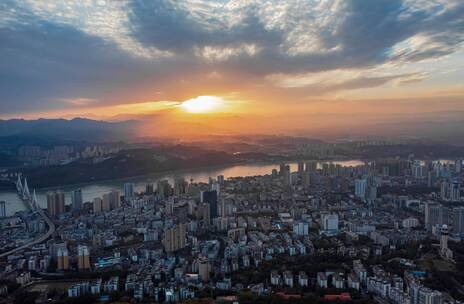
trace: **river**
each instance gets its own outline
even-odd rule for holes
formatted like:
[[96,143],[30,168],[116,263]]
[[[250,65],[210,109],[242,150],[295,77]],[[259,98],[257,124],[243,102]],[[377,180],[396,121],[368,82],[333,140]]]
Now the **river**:
[[[201,169],[165,174],[156,174],[120,180],[115,180],[89,183],[77,186],[72,186],[60,187],[59,189],[65,191],[66,195],[66,204],[71,204],[70,191],[80,188],[82,191],[84,202],[91,201],[96,197],[99,197],[113,190],[118,190],[122,192],[124,183],[129,182],[135,183],[135,191],[144,191],[146,183],[155,183],[161,179],[167,179],[172,184],[175,177],[182,177],[187,181],[193,180],[195,182],[207,182],[210,177],[216,178],[219,175],[223,175],[225,178],[243,176],[250,176],[270,174],[273,169],[279,169],[279,164],[255,164],[237,165],[221,168]],[[12,215],[16,212],[26,208],[18,196],[15,191],[0,191],[0,201],[5,201],[7,215]],[[361,165],[365,162],[358,160],[350,160],[346,161],[333,161],[332,163],[344,166],[354,166]],[[44,208],[46,207],[46,192],[52,189],[37,191],[37,197],[39,205]],[[292,172],[297,170],[297,161],[289,163]],[[32,191],[34,185],[28,185]]]

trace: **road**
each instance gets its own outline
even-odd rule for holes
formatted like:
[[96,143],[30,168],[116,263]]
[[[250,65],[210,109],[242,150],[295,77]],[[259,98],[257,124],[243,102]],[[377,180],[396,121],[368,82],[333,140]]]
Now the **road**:
[[40,236],[32,241],[28,243],[11,250],[0,254],[0,258],[13,254],[21,250],[26,249],[35,245],[43,242],[47,239],[54,233],[56,229],[55,225],[45,212],[42,209],[38,208],[34,212],[38,212],[40,216],[44,219],[47,224],[49,228],[46,234]]

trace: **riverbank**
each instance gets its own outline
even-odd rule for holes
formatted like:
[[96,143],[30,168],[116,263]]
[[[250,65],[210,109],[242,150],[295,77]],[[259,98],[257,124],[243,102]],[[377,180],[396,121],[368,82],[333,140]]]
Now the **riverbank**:
[[[102,184],[130,182],[136,180],[145,179],[149,180],[150,179],[157,180],[165,176],[192,174],[199,173],[203,171],[210,171],[221,170],[232,167],[239,166],[259,166],[278,165],[283,162],[294,163],[302,160],[300,159],[293,159],[295,160],[287,159],[286,160],[280,159],[274,159],[276,160],[256,161],[242,161],[232,162],[220,165],[215,165],[196,167],[181,169],[152,172],[146,174],[115,178],[93,180],[88,182],[64,184],[55,185],[47,187],[38,187],[35,189],[42,191],[47,191],[56,189],[61,187],[70,188],[77,188],[87,186],[96,183]],[[306,159],[303,161],[315,161],[320,163],[335,162],[351,162],[351,161],[359,163],[364,162],[364,160],[345,159],[337,158],[335,159],[328,159],[322,160],[310,159]],[[271,175],[271,172],[267,173]]]
[[[260,162],[238,162],[229,165],[207,166],[178,170],[172,170],[132,177],[102,181],[94,181],[86,183],[72,184],[63,186],[49,187],[38,189],[33,183],[29,183],[30,190],[36,188],[38,202],[41,207],[45,208],[47,203],[46,194],[48,190],[61,190],[65,192],[66,200],[67,204],[71,202],[71,191],[80,188],[82,191],[83,198],[85,202],[90,202],[95,198],[114,190],[123,191],[123,182],[134,182],[136,192],[143,192],[148,182],[156,184],[159,179],[167,179],[171,184],[177,176],[181,177],[188,181],[192,179],[196,182],[208,182],[209,177],[215,177],[222,174],[225,178],[241,176],[250,176],[270,174],[273,169],[278,169],[281,161],[262,161]],[[0,201],[6,201],[7,214],[12,215],[17,211],[24,210],[24,205],[18,196],[15,190],[9,191],[0,191]],[[357,160],[331,160],[331,161],[347,166],[359,165],[364,162]],[[297,161],[286,161],[291,167],[293,172],[297,170]]]

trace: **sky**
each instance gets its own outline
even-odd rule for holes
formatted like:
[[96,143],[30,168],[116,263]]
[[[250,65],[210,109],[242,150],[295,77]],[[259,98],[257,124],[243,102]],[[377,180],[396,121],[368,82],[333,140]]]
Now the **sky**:
[[60,1],[48,0],[2,0],[0,4],[0,118],[62,118],[83,117],[107,120],[136,119],[147,122],[142,135],[157,133],[189,134],[215,132],[219,133],[276,132],[300,134],[332,131],[339,134],[353,130],[376,130],[399,125],[415,130],[419,124],[450,127],[464,118],[464,0],[292,0],[286,1],[230,0],[141,1],[75,0]]

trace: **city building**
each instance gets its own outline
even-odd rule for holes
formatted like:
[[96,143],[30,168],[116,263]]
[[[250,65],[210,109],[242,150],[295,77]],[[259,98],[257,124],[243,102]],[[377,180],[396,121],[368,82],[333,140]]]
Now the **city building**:
[[414,228],[418,226],[419,226],[419,220],[417,218],[411,217],[409,218],[405,218],[407,219],[402,220],[402,227],[407,229]]
[[69,270],[69,254],[67,249],[65,248],[59,248],[57,252],[57,270]]
[[150,195],[154,193],[154,187],[153,183],[147,183],[145,187],[145,194]]
[[450,185],[450,200],[454,202],[460,201],[461,199],[461,190],[460,183],[456,180],[457,181],[453,181]]
[[431,203],[427,202],[425,205],[425,214],[424,212],[425,217],[424,221],[427,229],[431,230],[431,228],[442,223],[441,215],[442,213],[441,209],[441,205],[435,203]]
[[212,190],[210,191],[202,191],[201,194],[200,199],[201,203],[205,203],[209,204],[210,210],[210,218],[214,218],[218,217],[218,191],[216,190]]
[[183,248],[186,246],[186,225],[184,224],[180,224],[171,228],[165,229],[164,234],[163,242],[164,248],[166,252],[171,253]]
[[83,206],[83,201],[82,190],[80,189],[76,189],[71,192],[71,197],[72,209],[75,210],[81,210]]
[[367,180],[365,179],[356,179],[355,184],[355,196],[359,198],[360,199],[365,199],[366,195],[367,187]]
[[464,207],[458,207],[453,209],[453,232],[456,234],[460,235],[464,235]]
[[133,198],[135,196],[134,187],[135,187],[134,183],[125,183],[124,186],[124,198],[125,200],[129,200]]
[[339,219],[337,214],[323,214],[321,218],[323,234],[324,233],[334,234],[338,233],[339,225]]
[[203,282],[208,282],[210,279],[211,266],[207,257],[202,257],[198,259],[198,272],[199,276]]
[[90,259],[89,250],[87,246],[79,245],[78,248],[78,270],[82,271],[83,270],[89,270],[90,268]]
[[94,198],[93,203],[93,211],[95,214],[99,214],[102,213],[103,209],[103,200],[101,198],[97,197],[98,198]]
[[51,191],[53,192],[48,192],[46,196],[47,198],[47,211],[50,216],[55,216],[65,212],[65,195],[63,192],[59,191]]
[[304,221],[300,221],[293,224],[293,233],[296,235],[301,236],[305,236],[309,235],[309,223]]
[[6,217],[7,213],[6,212],[6,202],[4,201],[0,201],[0,218],[5,217]]

